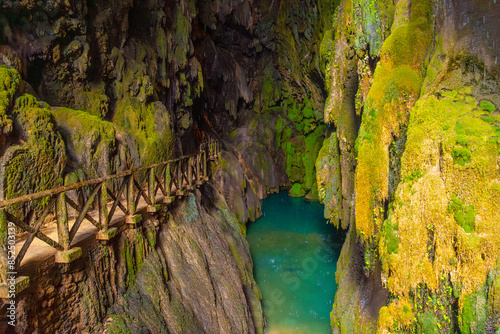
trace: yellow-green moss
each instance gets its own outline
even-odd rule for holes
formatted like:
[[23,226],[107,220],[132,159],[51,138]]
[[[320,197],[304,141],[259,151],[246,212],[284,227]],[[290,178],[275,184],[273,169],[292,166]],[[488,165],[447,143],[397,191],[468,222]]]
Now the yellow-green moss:
[[377,334],[387,333],[392,333],[404,330],[408,331],[411,327],[415,319],[412,304],[406,299],[404,298],[399,300],[395,300],[391,302],[387,306],[383,306],[380,310],[379,314]]
[[115,129],[114,125],[110,122],[102,120],[100,116],[92,115],[84,111],[69,109],[71,108],[53,108],[53,113],[59,128],[66,141],[66,146],[70,156],[87,175],[83,179],[100,177],[112,174],[116,171],[111,161],[112,153],[116,148]]
[[[356,227],[364,240],[371,236],[380,226],[382,219],[379,208],[388,197],[389,152],[388,148],[394,136],[398,137],[400,128],[407,123],[409,111],[418,97],[422,79],[422,67],[432,35],[430,15],[432,9],[430,1],[423,1],[412,4],[410,16],[406,24],[395,27],[382,46],[381,59],[374,74],[373,84],[369,92],[364,109],[365,111],[356,145],[358,153],[358,165],[356,175]],[[397,6],[402,6],[404,2],[400,2]],[[375,226],[376,221],[379,225]]]
[[[470,89],[464,88],[458,91],[423,96],[413,108],[408,127],[406,148],[401,161],[401,183],[398,187],[390,221],[398,226],[397,233],[399,240],[397,253],[389,252],[390,237],[383,233],[378,247],[389,291],[397,297],[411,296],[420,286],[425,286],[432,295],[443,295],[442,278],[449,277],[461,314],[458,320],[462,332],[479,332],[483,330],[488,311],[483,287],[492,269],[496,266],[500,243],[496,232],[500,227],[500,192],[491,191],[497,179],[498,145],[487,140],[494,133],[494,128],[481,118],[480,104],[470,95]],[[437,332],[450,326],[451,307],[437,303],[438,310],[418,309],[418,329],[426,333]],[[469,162],[463,166],[455,163],[453,153],[457,146],[469,149],[471,153]]]
[[8,113],[8,109],[12,102],[12,100],[19,86],[20,80],[20,75],[16,70],[12,69],[8,69],[6,66],[0,65],[0,134],[8,134],[12,129],[12,121]]
[[108,112],[109,98],[103,93],[103,89],[94,89],[87,91],[75,92],[75,100],[76,108],[87,111],[89,114],[104,118]]
[[298,183],[295,183],[289,191],[290,196],[295,197],[303,197],[306,193],[306,192],[303,187],[302,184]]
[[128,142],[133,152],[135,163],[149,164],[160,161],[168,160],[172,156],[173,134],[168,112],[162,104],[158,102],[149,104],[141,103],[137,98],[130,98],[119,101],[116,106],[113,121],[119,130],[127,133],[132,140]]
[[[13,198],[63,185],[62,172],[66,162],[65,147],[60,135],[57,131],[51,110],[39,107],[35,98],[27,94],[17,99],[13,114],[15,120],[22,132],[22,140],[21,145],[11,146],[6,152],[3,158],[3,164],[4,170],[0,173],[3,180],[5,198]],[[21,205],[13,206],[12,211],[22,216],[34,208],[43,208],[49,199],[45,199]]]

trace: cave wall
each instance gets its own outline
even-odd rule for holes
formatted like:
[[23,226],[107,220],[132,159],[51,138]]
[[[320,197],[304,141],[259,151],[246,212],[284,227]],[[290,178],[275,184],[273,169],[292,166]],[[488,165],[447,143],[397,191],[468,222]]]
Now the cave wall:
[[484,1],[381,1],[341,1],[332,21],[334,31],[323,39],[322,54],[326,59],[328,97],[325,104],[325,121],[335,124],[335,130],[324,144],[317,161],[319,191],[325,201],[325,215],[342,227],[350,230],[338,264],[337,281],[339,285],[331,315],[332,332],[382,333],[399,332],[435,333],[448,332],[494,332],[499,325],[498,292],[498,225],[500,214],[498,185],[499,169],[499,91],[498,36],[500,8],[496,3]]
[[[194,151],[209,127],[219,134],[232,132],[241,127],[252,127],[251,120],[267,128],[267,132],[274,140],[272,156],[274,164],[285,169],[280,175],[280,186],[293,186],[291,193],[296,196],[318,197],[315,160],[328,129],[323,123],[324,85],[325,75],[319,48],[324,31],[328,29],[336,3],[328,1],[244,1],[210,2],[150,0],[144,1],[116,1],[27,2],[5,1],[0,18],[0,63],[3,77],[10,77],[0,111],[2,148],[0,152],[3,173],[1,194],[3,198],[12,198],[23,192],[34,192],[71,182],[117,173],[129,167],[152,163]],[[51,135],[64,142],[65,150],[53,153],[51,158],[58,167],[52,174],[42,169],[36,172],[36,178],[48,180],[37,185],[22,182],[15,191],[7,190],[8,169],[16,169],[15,152],[28,149],[33,157],[46,154],[45,147],[26,140],[27,126],[19,120],[18,110],[26,107],[21,100],[31,101],[29,106],[46,110]],[[22,207],[23,215],[30,216],[31,208]],[[261,144],[269,144],[269,138],[258,138]]]

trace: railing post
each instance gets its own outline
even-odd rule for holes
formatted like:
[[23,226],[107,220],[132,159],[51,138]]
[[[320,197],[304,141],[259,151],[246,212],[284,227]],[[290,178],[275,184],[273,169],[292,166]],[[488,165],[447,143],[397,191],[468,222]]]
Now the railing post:
[[188,163],[187,179],[188,183],[187,188],[188,190],[192,190],[193,188],[192,183],[193,179],[192,174],[192,164],[193,158],[189,156]]
[[69,233],[68,218],[66,200],[66,192],[62,192],[57,195],[56,206],[57,227],[58,231],[58,238],[59,242],[63,247],[64,251],[58,251],[55,256],[55,263],[70,263],[82,256],[82,251],[80,247],[70,248],[71,241]]
[[154,167],[152,167],[148,169],[148,196],[150,200],[151,204],[147,208],[147,212],[152,213],[154,213],[160,210],[161,206],[162,205],[156,204],[155,179]]
[[95,239],[105,241],[109,240],[115,236],[117,232],[117,228],[109,228],[109,223],[108,214],[109,216],[108,207],[108,191],[106,182],[103,182],[99,191],[98,196],[99,221],[100,226],[100,230],[97,234]]
[[171,163],[167,163],[166,167],[165,168],[164,185],[166,193],[166,195],[164,199],[164,203],[167,204],[173,203],[174,197],[171,196],[171,188],[172,186],[171,181],[172,183],[171,176]]
[[15,256],[17,251],[15,247],[16,235],[15,227],[14,223],[8,222],[4,208],[0,208],[0,298],[14,300],[16,294],[27,288],[29,285],[29,276],[17,276],[17,269],[15,265]]
[[182,168],[184,159],[182,159],[177,161],[177,182],[178,188],[176,192],[177,196],[181,196],[185,195],[185,193],[183,187],[183,172]]
[[201,161],[201,150],[196,156],[196,185],[199,186],[202,184],[200,172],[201,172],[201,165],[200,167]]
[[137,214],[135,214],[136,210],[135,196],[134,185],[134,178],[133,174],[132,174],[128,176],[127,185],[127,204],[128,214],[126,218],[126,223],[129,224],[136,224],[141,220],[142,216],[143,215]]
[[203,162],[202,160],[203,176],[202,180],[206,181],[208,180],[207,171],[207,152],[206,147],[202,152]]
[[107,230],[108,228],[108,209],[107,205],[108,201],[107,186],[106,182],[103,182],[100,190],[98,195],[99,215],[99,220],[101,228],[101,230]]

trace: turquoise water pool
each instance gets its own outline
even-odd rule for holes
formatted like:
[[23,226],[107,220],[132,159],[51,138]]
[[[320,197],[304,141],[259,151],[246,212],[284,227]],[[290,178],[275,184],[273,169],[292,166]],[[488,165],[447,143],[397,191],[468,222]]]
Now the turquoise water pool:
[[254,264],[254,274],[263,296],[263,306],[267,324],[265,333],[303,333],[314,334],[331,333],[329,317],[336,289],[335,277],[336,265],[344,237],[342,232],[337,230],[332,224],[328,224],[323,216],[323,206],[316,202],[311,202],[304,199],[289,197],[286,191],[267,197],[263,202],[263,216],[248,226],[247,236]]

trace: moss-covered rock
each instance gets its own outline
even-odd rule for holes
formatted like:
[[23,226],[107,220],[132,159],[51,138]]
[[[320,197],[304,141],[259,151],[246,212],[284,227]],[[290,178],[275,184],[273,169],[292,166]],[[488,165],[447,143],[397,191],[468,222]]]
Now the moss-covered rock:
[[358,164],[356,172],[356,225],[362,238],[368,239],[381,225],[376,226],[376,222],[381,223],[383,217],[380,208],[388,196],[389,162],[389,146],[393,138],[400,136],[400,127],[408,122],[408,116],[414,101],[418,98],[422,79],[422,67],[431,38],[431,19],[432,7],[430,1],[425,1],[412,4],[409,14],[397,8],[407,5],[405,2],[398,2],[396,9],[398,25],[393,26],[390,35],[384,43],[381,52],[381,59],[374,74],[373,84],[368,95],[364,108],[364,112],[360,131],[356,143],[358,154]]
[[[434,328],[433,332],[459,325],[462,332],[484,332],[493,303],[487,298],[485,285],[494,283],[495,272],[500,244],[495,233],[500,215],[499,199],[500,193],[495,189],[497,164],[499,155],[498,143],[489,139],[496,136],[497,123],[491,121],[497,116],[490,114],[484,118],[485,111],[470,86],[464,81],[456,91],[455,74],[461,72],[460,66],[446,69],[447,75],[433,91],[419,99],[412,111],[408,127],[408,138],[405,151],[401,160],[401,181],[388,219],[383,226],[383,231],[390,224],[397,227],[397,252],[392,252],[394,240],[390,233],[382,233],[379,248],[382,266],[389,290],[401,299],[414,295],[422,285],[440,301],[446,294],[442,279],[448,280],[454,295],[437,305],[437,310],[418,309],[416,328]],[[457,157],[457,149],[467,149],[466,161],[463,155]],[[453,309],[451,304],[458,303],[458,309]]]
[[19,73],[15,70],[9,69],[6,66],[2,65],[0,67],[0,143],[4,144],[3,143],[1,138],[8,134],[12,131],[12,120],[9,114],[8,109],[11,105],[13,101],[14,96],[18,89],[20,82],[20,77]]
[[[316,172],[319,200],[325,204],[324,212],[325,218],[329,219],[333,224],[339,227],[341,222],[341,193],[341,177],[340,156],[337,137],[334,131],[330,136],[325,139],[322,147],[318,154],[318,157],[316,161]],[[343,221],[342,227],[347,228],[346,222]]]
[[[16,100],[16,106],[13,112],[14,126],[21,135],[21,139],[18,145],[10,146],[0,160],[0,197],[7,199],[52,188],[61,185],[63,181],[62,172],[66,163],[66,156],[64,143],[56,127],[52,112],[48,109],[38,107],[38,101],[30,95],[23,95]],[[12,211],[18,213],[23,217],[31,213],[33,209],[42,207],[47,204],[47,199],[12,207]]]
[[76,109],[85,110],[90,114],[98,117],[103,118],[107,115],[109,108],[109,98],[104,92],[102,87],[98,88],[95,88],[88,91],[79,91],[75,92],[75,105]]
[[84,111],[75,110],[67,108],[53,108],[53,113],[59,130],[65,141],[68,156],[74,164],[83,170],[86,176],[81,180],[100,177],[113,174],[117,171],[117,166],[120,162],[116,160],[120,158],[116,153],[117,149],[116,134],[115,129],[112,123],[104,121],[98,116],[90,114]]
[[172,124],[170,119],[170,115],[165,106],[160,102],[155,102],[147,104],[143,103],[137,98],[132,98],[119,101],[116,106],[113,120],[119,132],[125,133],[124,140],[127,144],[132,160],[136,166],[158,162],[167,160],[172,157],[174,153],[173,148],[174,141]]

